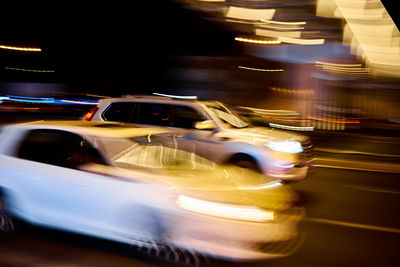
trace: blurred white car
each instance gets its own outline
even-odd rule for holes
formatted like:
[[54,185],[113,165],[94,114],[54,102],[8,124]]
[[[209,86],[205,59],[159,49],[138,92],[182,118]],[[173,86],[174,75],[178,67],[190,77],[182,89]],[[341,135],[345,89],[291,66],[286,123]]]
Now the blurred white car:
[[[0,231],[13,231],[13,218],[19,218],[32,224],[84,234],[152,249],[158,253],[174,250],[191,251],[194,258],[199,254],[229,259],[254,259],[286,256],[292,252],[299,243],[300,236],[297,230],[297,225],[302,216],[302,209],[293,207],[296,195],[289,187],[255,172],[233,166],[220,166],[192,153],[152,144],[151,139],[166,133],[166,129],[151,127],[125,127],[121,124],[73,121],[36,122],[3,126],[0,131]],[[142,146],[133,140],[139,138],[146,138],[150,145]]]
[[190,151],[215,162],[224,164],[228,163],[256,170],[272,178],[285,181],[296,181],[305,179],[314,158],[312,152],[312,144],[309,138],[297,133],[262,127],[253,127],[246,120],[230,109],[227,105],[217,101],[186,100],[159,96],[129,96],[129,97],[101,99],[99,105],[86,114],[82,119],[89,121],[114,121],[137,124],[162,126],[180,130],[179,134],[173,136],[174,142],[173,146],[183,150]]

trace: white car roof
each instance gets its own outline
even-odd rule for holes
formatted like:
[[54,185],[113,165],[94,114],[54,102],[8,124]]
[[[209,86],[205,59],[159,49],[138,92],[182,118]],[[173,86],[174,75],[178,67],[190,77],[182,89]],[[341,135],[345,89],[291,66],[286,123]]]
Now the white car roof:
[[157,134],[174,132],[174,130],[168,128],[158,127],[148,127],[136,125],[126,125],[121,123],[111,122],[99,122],[77,121],[72,120],[70,121],[37,121],[25,123],[11,124],[4,126],[7,127],[12,127],[23,128],[28,130],[37,129],[50,129],[63,130],[72,132],[83,135],[103,137],[112,137],[127,138],[151,135],[153,134]]

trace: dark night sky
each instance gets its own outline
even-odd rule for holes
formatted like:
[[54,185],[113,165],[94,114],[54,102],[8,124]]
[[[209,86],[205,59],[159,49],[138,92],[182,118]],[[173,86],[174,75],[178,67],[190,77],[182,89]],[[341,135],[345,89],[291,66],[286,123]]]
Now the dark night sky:
[[[56,69],[56,74],[41,75],[42,79],[52,76],[55,81],[84,81],[100,83],[111,83],[117,86],[151,87],[159,85],[160,79],[169,63],[168,55],[177,54],[216,54],[220,55],[227,52],[234,42],[234,35],[227,30],[223,31],[222,26],[202,19],[195,11],[184,8],[179,4],[172,1],[162,0],[150,0],[130,2],[98,2],[94,5],[86,4],[63,4],[58,2],[50,6],[39,6],[25,7],[21,10],[17,6],[7,9],[0,18],[1,25],[8,25],[0,37],[2,43],[40,46],[44,52],[39,56],[27,55],[18,56],[11,52],[2,52],[2,64],[15,64],[19,67],[42,69]],[[27,73],[23,78],[30,79],[40,75]],[[10,79],[9,73],[0,73],[2,79]]]
[[[42,55],[20,55],[10,52],[0,52],[1,67],[10,65],[23,68],[56,69],[54,74],[18,74],[2,69],[0,73],[0,80],[32,80],[58,82],[80,82],[110,84],[115,87],[148,88],[162,86],[164,70],[170,65],[169,55],[177,54],[206,55],[223,55],[234,51],[234,36],[233,32],[219,24],[204,19],[196,12],[183,7],[176,2],[165,0],[145,0],[133,2],[122,1],[87,3],[78,3],[57,1],[53,4],[39,5],[35,3],[28,6],[19,2],[1,9],[0,18],[1,31],[0,43],[40,46],[43,50]],[[399,10],[394,8],[394,0],[383,1],[397,24]]]

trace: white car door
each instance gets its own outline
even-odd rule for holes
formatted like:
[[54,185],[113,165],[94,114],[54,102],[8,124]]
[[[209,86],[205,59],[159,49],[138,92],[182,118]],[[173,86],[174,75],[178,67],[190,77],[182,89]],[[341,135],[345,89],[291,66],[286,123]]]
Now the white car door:
[[130,238],[144,235],[143,228],[147,214],[143,213],[149,196],[157,197],[157,187],[153,187],[151,184],[137,183],[133,181],[111,176],[106,172],[93,172],[80,168],[89,163],[102,163],[97,151],[77,135],[63,131],[47,130],[38,130],[30,133],[17,152],[15,158],[10,158],[16,167],[13,178],[24,182],[20,184],[21,191],[20,195],[24,196],[25,203],[29,203],[24,212],[25,216],[29,215],[29,219],[33,222],[104,237],[119,237],[124,236]]

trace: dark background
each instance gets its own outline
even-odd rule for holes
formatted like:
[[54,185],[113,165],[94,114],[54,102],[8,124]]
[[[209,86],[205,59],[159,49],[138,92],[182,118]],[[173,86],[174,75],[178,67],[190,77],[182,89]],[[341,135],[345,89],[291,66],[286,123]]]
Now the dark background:
[[[130,90],[145,92],[153,88],[163,87],[165,82],[163,77],[172,55],[224,55],[232,53],[235,46],[233,32],[224,25],[204,19],[195,11],[172,1],[158,1],[112,2],[89,4],[55,4],[41,7],[36,5],[19,7],[3,8],[0,21],[5,29],[0,35],[0,44],[38,47],[42,48],[42,53],[36,53],[8,51],[0,51],[1,62],[0,81],[52,82],[69,84],[71,90],[86,87],[97,87],[98,93],[107,94]],[[32,69],[55,70],[55,73],[23,73],[3,69],[10,66],[19,68]]]
[[[171,0],[154,0],[129,2],[117,1],[109,2],[79,3],[58,1],[52,4],[32,4],[18,3],[2,6],[0,16],[1,31],[0,36],[0,44],[43,48],[41,53],[18,52],[4,50],[0,51],[0,82],[42,82],[67,84],[70,91],[80,92],[84,91],[107,95],[119,95],[125,93],[146,93],[168,87],[170,82],[166,76],[166,71],[174,59],[174,55],[211,55],[220,56],[241,55],[241,45],[234,42],[235,32],[229,25],[212,18],[204,19],[205,14]],[[384,0],[383,2],[398,26],[398,13],[393,0]],[[50,73],[35,73],[12,71],[8,67],[28,69],[55,70]]]

